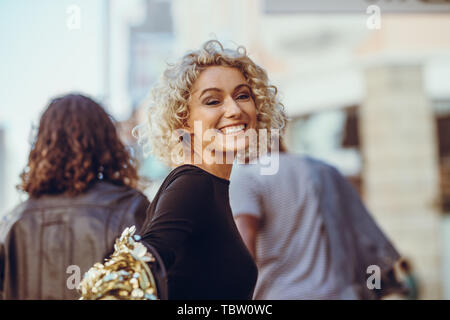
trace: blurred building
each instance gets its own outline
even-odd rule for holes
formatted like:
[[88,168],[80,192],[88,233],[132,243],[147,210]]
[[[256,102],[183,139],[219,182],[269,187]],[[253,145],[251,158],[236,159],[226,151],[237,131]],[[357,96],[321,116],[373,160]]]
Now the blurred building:
[[444,206],[448,202],[447,185],[449,180],[446,150],[450,137],[443,135],[449,128],[445,120],[450,111],[447,104],[440,102],[450,100],[450,80],[450,37],[442,37],[441,30],[450,30],[450,15],[417,15],[415,16],[391,16],[383,18],[383,28],[378,32],[371,35],[357,50],[357,54],[361,57],[367,89],[367,94],[361,105],[361,128],[360,132],[363,143],[364,167],[363,175],[365,184],[367,202],[396,243],[403,254],[410,257],[422,283],[422,298],[442,298],[444,286],[449,281],[442,264],[447,254],[443,249],[443,225],[445,221],[443,215],[449,210]]
[[151,86],[157,81],[164,69],[166,61],[171,57],[173,50],[174,42],[173,25],[171,11],[171,3],[168,1],[146,0],[144,3],[146,13],[142,23],[131,26],[129,32],[130,36],[129,73],[129,90],[132,101],[133,108],[137,106],[147,95]]
[[[235,0],[157,1],[147,0],[140,3],[142,16],[139,23],[129,23],[129,92],[131,105],[135,106],[163,69],[168,59],[198,47],[208,39],[217,38],[227,46],[244,45],[251,57],[268,71],[271,80],[278,88],[291,121],[287,129],[286,139],[289,149],[295,152],[309,154],[335,165],[356,187],[376,219],[404,256],[410,259],[420,282],[420,298],[429,299],[450,298],[450,279],[444,271],[450,267],[450,220],[447,215],[450,207],[450,14],[382,14],[380,29],[370,30],[367,26],[368,15],[364,12],[318,12],[300,13],[293,1],[276,2],[268,0]],[[166,170],[150,159],[141,172],[148,175],[160,172],[155,188]],[[136,113],[135,123],[142,123],[145,112],[141,110]],[[289,10],[274,10],[282,5]],[[150,20],[159,21],[165,17],[161,23],[155,24]]]
[[[6,165],[6,149],[4,133],[4,129],[0,126],[0,181],[6,181],[5,171]],[[5,183],[0,183],[0,216],[1,218],[1,213],[5,210],[6,206],[5,207],[6,199],[6,188]]]
[[272,80],[278,87],[291,120],[287,132],[287,141],[291,150],[313,155],[336,165],[351,181],[360,192],[372,213],[403,255],[410,258],[419,278],[422,299],[444,298],[444,285],[450,282],[443,272],[444,260],[448,258],[443,247],[443,216],[448,209],[449,180],[448,167],[449,120],[450,76],[450,16],[434,14],[422,15],[402,14],[381,16],[381,30],[368,30],[366,14],[331,13],[291,14],[270,13],[270,1],[201,1],[187,2],[174,0],[173,8],[178,44],[186,48],[195,48],[214,35],[227,44],[245,44],[251,57],[267,69]]

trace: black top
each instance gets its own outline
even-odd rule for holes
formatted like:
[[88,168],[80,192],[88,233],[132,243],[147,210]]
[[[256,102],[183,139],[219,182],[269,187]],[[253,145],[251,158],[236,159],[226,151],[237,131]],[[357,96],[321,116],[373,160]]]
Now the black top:
[[233,219],[229,202],[229,181],[218,177],[194,165],[183,165],[173,170],[166,178],[155,197],[147,213],[147,219],[143,228],[143,240],[156,249],[161,256],[168,271],[169,299],[251,299],[256,281],[257,275],[257,268],[238,231]]

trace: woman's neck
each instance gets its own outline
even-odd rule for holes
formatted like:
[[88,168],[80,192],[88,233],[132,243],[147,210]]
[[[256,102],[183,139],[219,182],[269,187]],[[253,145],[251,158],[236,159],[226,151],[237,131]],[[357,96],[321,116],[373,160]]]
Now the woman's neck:
[[229,164],[225,163],[222,164],[213,162],[214,163],[209,163],[205,161],[204,160],[199,163],[194,162],[190,159],[185,158],[184,164],[188,164],[197,166],[202,169],[220,178],[227,180],[231,179],[230,178],[231,173],[233,164]]

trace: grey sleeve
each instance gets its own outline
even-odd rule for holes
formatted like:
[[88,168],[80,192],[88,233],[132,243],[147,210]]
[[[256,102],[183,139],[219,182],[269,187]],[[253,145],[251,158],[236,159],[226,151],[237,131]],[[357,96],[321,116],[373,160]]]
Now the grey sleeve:
[[260,184],[252,171],[246,170],[251,168],[238,168],[233,168],[233,172],[230,181],[230,204],[233,216],[236,217],[242,214],[248,214],[257,217],[262,218],[263,213],[261,200],[262,200]]

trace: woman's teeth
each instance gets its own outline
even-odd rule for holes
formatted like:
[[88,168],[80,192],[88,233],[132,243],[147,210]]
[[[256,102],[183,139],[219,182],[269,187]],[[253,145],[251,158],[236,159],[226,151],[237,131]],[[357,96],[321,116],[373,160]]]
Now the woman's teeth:
[[225,134],[230,134],[238,132],[245,129],[245,125],[243,124],[241,125],[226,127],[220,130]]

